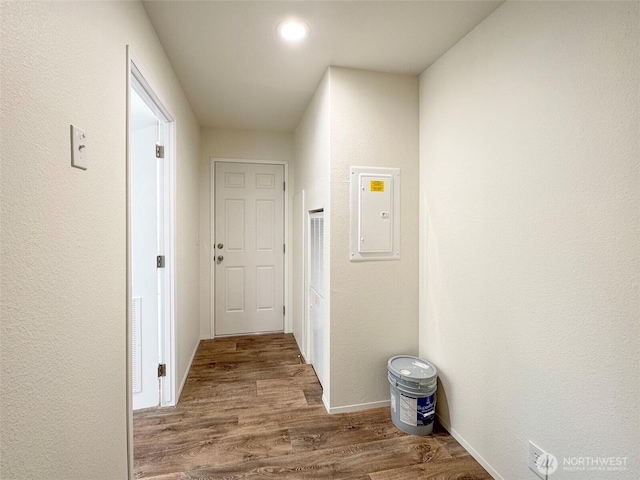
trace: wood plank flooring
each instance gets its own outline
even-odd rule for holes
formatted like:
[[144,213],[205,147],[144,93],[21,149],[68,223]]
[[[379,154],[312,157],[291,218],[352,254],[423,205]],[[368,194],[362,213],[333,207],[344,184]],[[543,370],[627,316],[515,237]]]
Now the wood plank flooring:
[[[322,390],[311,366],[301,364],[296,343],[291,334],[273,334],[205,340],[201,342],[177,407],[149,409],[134,413],[134,465],[136,477],[159,480],[274,479],[413,480],[417,479],[462,480],[483,480],[492,478],[446,431],[436,425],[434,434],[424,437],[407,435],[392,425],[389,408],[335,415],[328,415],[321,401]],[[386,381],[386,373],[381,372],[382,381]]]

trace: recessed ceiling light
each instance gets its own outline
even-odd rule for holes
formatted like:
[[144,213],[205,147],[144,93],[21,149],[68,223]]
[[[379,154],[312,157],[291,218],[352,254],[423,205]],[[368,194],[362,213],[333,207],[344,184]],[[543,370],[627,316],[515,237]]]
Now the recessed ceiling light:
[[303,22],[292,20],[288,20],[290,21],[285,21],[279,24],[277,30],[280,36],[285,40],[291,42],[298,42],[309,36],[310,30],[309,26]]

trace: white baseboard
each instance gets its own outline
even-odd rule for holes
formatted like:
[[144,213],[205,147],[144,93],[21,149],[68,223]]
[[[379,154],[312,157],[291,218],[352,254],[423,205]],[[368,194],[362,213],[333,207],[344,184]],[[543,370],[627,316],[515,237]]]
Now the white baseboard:
[[496,480],[504,480],[504,478],[481,456],[460,434],[447,423],[437,414],[438,422],[447,430],[456,441],[458,441],[473,458],[480,463],[483,468]]
[[326,397],[323,392],[322,399],[322,401],[324,405],[327,412],[328,413],[330,413],[330,407],[328,401]]
[[187,369],[176,394],[176,404],[178,403],[183,389],[187,379],[193,362],[199,346],[200,344],[200,340],[196,345],[194,350],[189,361]]
[[336,407],[330,407],[324,395],[323,395],[322,399],[326,409],[329,414],[337,414],[353,412],[377,408],[390,407],[390,400],[351,405]]

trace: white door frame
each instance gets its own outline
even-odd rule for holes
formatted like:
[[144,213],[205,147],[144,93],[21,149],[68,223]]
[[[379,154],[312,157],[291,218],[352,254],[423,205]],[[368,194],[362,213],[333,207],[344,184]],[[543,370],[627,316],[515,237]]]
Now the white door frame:
[[283,323],[283,328],[285,333],[291,333],[292,327],[290,319],[291,315],[289,289],[289,257],[291,250],[289,230],[289,194],[290,186],[288,178],[288,161],[282,161],[257,160],[245,159],[232,159],[226,158],[210,157],[210,181],[211,187],[210,210],[210,280],[211,284],[210,291],[210,324],[211,338],[215,338],[215,269],[216,265],[215,260],[215,183],[215,164],[218,162],[230,163],[263,164],[280,165],[284,166],[284,179],[286,187],[284,194],[284,238],[286,246],[284,256],[284,286],[284,299],[285,313]]
[[306,207],[306,194],[304,189],[300,191],[301,209],[299,220],[301,221],[301,265],[302,289],[300,303],[301,301],[301,309],[297,314],[301,315],[301,341],[302,345],[301,352],[306,363],[311,363],[310,344],[309,313],[308,310],[308,290],[309,286],[308,270],[309,260],[308,235],[309,213]]
[[[328,362],[326,334],[327,330],[325,325],[322,329],[322,338],[320,339],[322,347],[322,352],[317,352],[314,346],[316,342],[311,310],[312,308],[311,296],[310,292],[311,288],[312,266],[313,262],[312,257],[312,247],[311,220],[315,217],[320,216],[323,221],[323,237],[324,235],[325,208],[311,210],[306,212],[306,220],[308,227],[308,243],[305,245],[307,266],[306,270],[305,283],[306,296],[305,305],[305,318],[307,322],[308,344],[310,362],[314,367],[318,379],[321,380],[321,385],[326,391],[328,370],[326,367]],[[326,318],[326,298],[328,294],[325,288],[327,284],[325,275],[326,271],[325,267],[326,261],[323,248],[323,263],[321,267],[323,271],[322,299],[325,307],[325,312],[324,316],[320,318],[323,323]],[[316,289],[316,295],[320,296]]]
[[159,362],[167,364],[167,376],[160,379],[160,406],[175,406],[176,400],[175,361],[176,355],[175,328],[176,309],[175,296],[175,231],[176,189],[175,185],[176,173],[176,129],[175,120],[157,94],[159,90],[155,88],[144,68],[128,44],[126,48],[127,62],[126,87],[126,260],[126,322],[127,326],[126,341],[127,428],[129,471],[129,477],[133,479],[133,414],[131,357],[132,353],[132,340],[131,336],[132,320],[131,303],[132,299],[131,220],[131,160],[130,156],[131,140],[130,136],[131,96],[131,88],[135,89],[159,118],[165,120],[167,136],[163,140],[165,151],[165,161],[161,180],[163,184],[163,198],[159,199],[162,205],[162,214],[158,217],[163,227],[163,237],[159,241],[164,247],[165,262],[164,277],[160,282],[164,292],[164,302],[159,329]]

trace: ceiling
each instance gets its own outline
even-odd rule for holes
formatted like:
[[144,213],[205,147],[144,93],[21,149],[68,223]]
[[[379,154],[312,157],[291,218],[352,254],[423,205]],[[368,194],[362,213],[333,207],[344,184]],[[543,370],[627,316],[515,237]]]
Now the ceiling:
[[[500,5],[502,1],[215,1],[174,1],[144,1],[143,4],[201,126],[210,127],[292,132],[295,128],[328,66],[338,66],[385,72],[420,74]],[[299,45],[286,44],[276,36],[278,23],[291,18],[299,19],[309,24],[311,31],[309,38]]]

